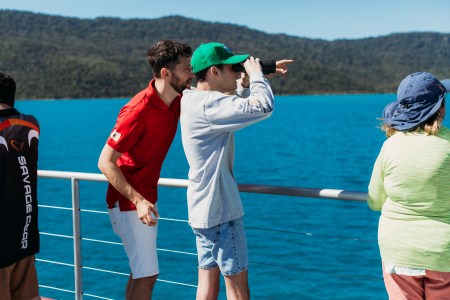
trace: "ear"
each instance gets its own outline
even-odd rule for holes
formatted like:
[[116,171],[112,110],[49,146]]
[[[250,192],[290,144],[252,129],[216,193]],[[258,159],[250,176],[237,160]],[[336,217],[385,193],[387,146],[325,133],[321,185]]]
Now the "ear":
[[171,75],[171,71],[167,68],[163,67],[165,68],[162,68],[160,72],[161,76],[161,78],[166,79],[164,78],[169,78]]
[[219,71],[220,71],[216,66],[212,66],[209,70],[209,71],[213,77],[218,77],[219,75]]

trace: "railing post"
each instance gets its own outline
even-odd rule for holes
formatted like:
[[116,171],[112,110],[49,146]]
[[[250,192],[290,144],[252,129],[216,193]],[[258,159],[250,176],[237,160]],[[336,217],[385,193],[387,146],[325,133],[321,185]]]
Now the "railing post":
[[72,216],[73,220],[73,238],[74,250],[74,269],[75,291],[75,299],[79,300],[83,300],[82,275],[82,268],[81,245],[81,239],[80,216],[80,199],[79,184],[79,180],[75,178],[71,178],[72,192],[72,204],[73,212]]

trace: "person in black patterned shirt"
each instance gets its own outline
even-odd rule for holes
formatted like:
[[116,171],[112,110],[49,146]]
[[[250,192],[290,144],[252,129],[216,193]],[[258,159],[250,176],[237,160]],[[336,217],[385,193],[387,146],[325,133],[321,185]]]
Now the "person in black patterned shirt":
[[23,114],[14,108],[16,85],[14,79],[9,75],[0,72],[0,243],[1,247],[0,254],[0,299],[40,299],[38,285],[37,274],[35,266],[35,254],[39,252],[38,208],[37,203],[37,175],[38,143],[40,130],[38,121],[32,116]]

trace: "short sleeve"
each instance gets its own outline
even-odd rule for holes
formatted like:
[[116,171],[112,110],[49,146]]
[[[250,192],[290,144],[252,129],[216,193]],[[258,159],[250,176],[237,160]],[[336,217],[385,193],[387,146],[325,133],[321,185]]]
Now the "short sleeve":
[[135,110],[130,111],[128,107],[124,107],[119,114],[115,125],[106,143],[115,150],[121,153],[125,153],[128,152],[138,139],[142,132],[143,128],[139,120],[139,113]]

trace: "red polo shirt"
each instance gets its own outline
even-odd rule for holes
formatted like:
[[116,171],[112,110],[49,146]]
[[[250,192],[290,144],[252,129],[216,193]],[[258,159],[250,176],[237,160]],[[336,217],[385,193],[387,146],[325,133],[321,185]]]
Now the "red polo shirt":
[[[136,95],[123,107],[119,113],[118,118],[109,138],[106,143],[117,151],[124,154],[116,161],[128,182],[146,199],[154,204],[157,200],[157,186],[163,161],[166,156],[175,135],[180,114],[180,101],[181,95],[175,98],[170,107],[166,105],[155,90],[155,80],[152,80],[147,88]],[[109,184],[106,198],[108,207],[112,208],[117,200],[121,211],[135,210],[136,208],[130,201],[119,193],[113,186]]]

